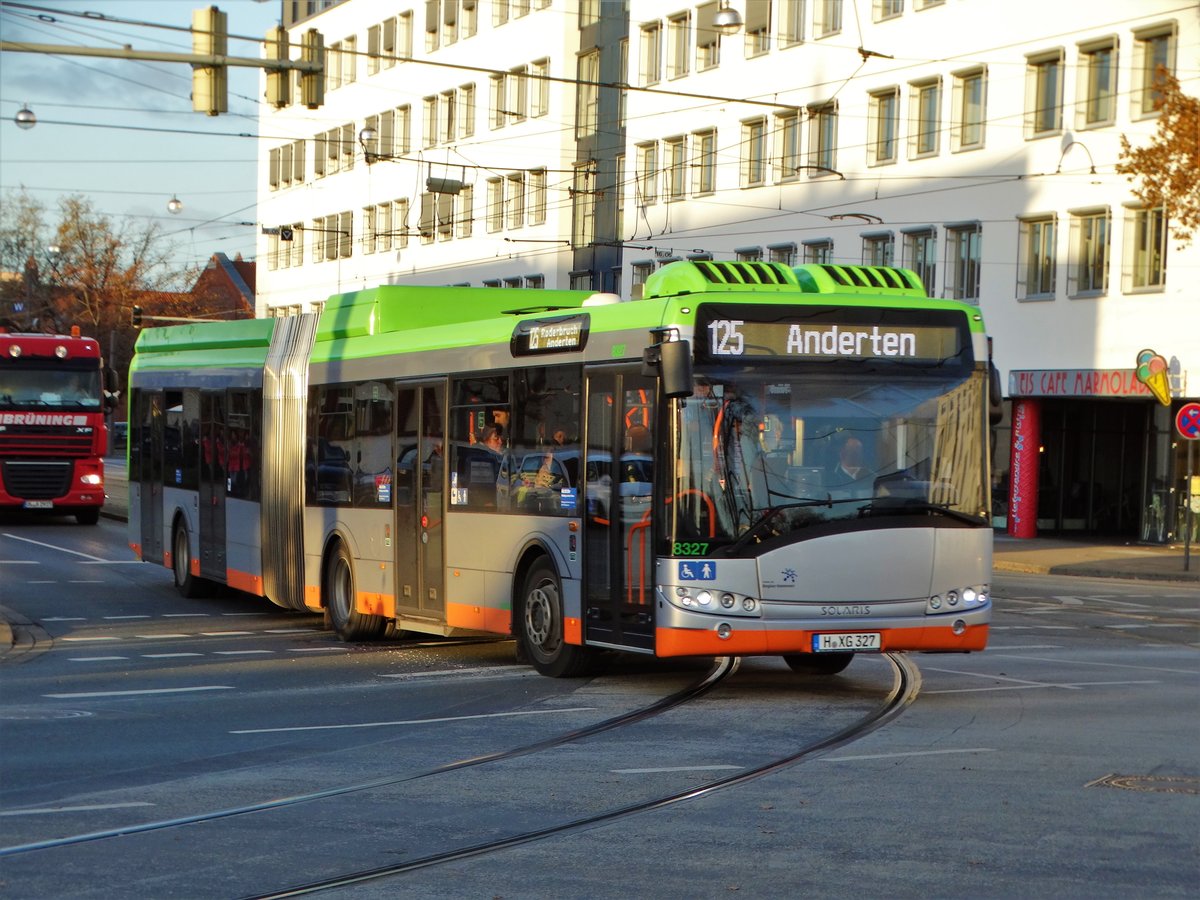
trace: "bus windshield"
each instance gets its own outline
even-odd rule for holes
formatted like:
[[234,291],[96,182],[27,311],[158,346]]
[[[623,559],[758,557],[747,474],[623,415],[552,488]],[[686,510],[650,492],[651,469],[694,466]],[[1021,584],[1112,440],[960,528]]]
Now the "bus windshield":
[[853,374],[844,369],[785,373],[761,369],[716,369],[698,374],[694,394],[676,403],[671,439],[675,458],[675,480],[664,511],[671,543],[706,543],[716,547],[766,539],[820,524],[849,529],[859,523],[870,528],[875,517],[901,514],[942,516],[972,524],[987,524],[983,374],[908,372]]
[[0,410],[43,410],[98,411],[101,407],[101,374],[98,369],[84,370],[71,370],[38,368],[22,369],[0,369]]

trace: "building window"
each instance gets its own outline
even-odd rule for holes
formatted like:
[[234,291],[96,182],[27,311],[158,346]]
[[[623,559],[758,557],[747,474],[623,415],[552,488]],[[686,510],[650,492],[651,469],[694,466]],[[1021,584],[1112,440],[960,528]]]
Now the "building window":
[[503,201],[504,197],[503,182],[501,178],[489,178],[487,182],[487,213],[486,226],[489,233],[499,232],[503,226]]
[[658,172],[657,145],[656,141],[637,145],[637,170],[636,175],[640,196],[640,205],[645,206],[654,205],[657,201],[657,176]]
[[750,187],[762,185],[765,181],[766,143],[765,119],[760,118],[742,123],[741,162],[741,187]]
[[735,251],[737,261],[742,262],[758,262],[763,260],[763,251],[761,247],[749,247],[737,248]]
[[413,42],[412,11],[407,11],[397,15],[396,54],[400,59],[410,59],[412,55]]
[[667,46],[667,74],[668,80],[685,76],[689,73],[691,18],[689,11],[668,18]]
[[904,233],[903,248],[903,265],[916,273],[924,286],[927,296],[934,296],[937,265],[936,231],[933,227],[909,230]]
[[910,158],[914,159],[935,156],[939,151],[941,83],[939,78],[931,80],[910,84]]
[[598,22],[600,18],[600,8],[602,0],[579,0],[578,24],[581,28]]
[[473,233],[473,187],[469,185],[463,185],[455,202],[456,206],[455,217],[458,238],[470,238]]
[[764,54],[770,51],[770,26],[771,0],[759,0],[759,2],[746,4],[744,20],[745,44],[745,57],[750,58]]
[[505,110],[506,94],[506,75],[501,73],[489,75],[490,97],[490,127],[494,130],[505,126],[507,118]]
[[514,122],[524,121],[528,114],[528,67],[523,65],[511,69],[507,82],[508,93],[507,112]]
[[810,136],[808,156],[808,165],[815,167],[814,177],[822,174],[821,169],[836,170],[837,130],[838,112],[834,102],[809,107],[810,127]]
[[977,223],[947,226],[947,281],[946,290],[953,299],[978,302],[979,294],[981,259],[981,225]]
[[458,107],[459,123],[458,127],[460,136],[464,138],[473,136],[475,132],[476,105],[475,100],[475,84],[462,85],[458,90]]
[[406,105],[396,108],[394,122],[394,154],[407,154],[411,149],[411,108]]
[[897,158],[898,121],[899,111],[899,88],[893,87],[886,90],[874,93],[869,96],[868,120],[869,138],[867,148],[867,161],[870,166],[895,163]]
[[580,290],[593,291],[595,282],[594,273],[590,271],[574,271],[569,273],[569,282],[571,290]]
[[505,189],[505,202],[506,212],[505,219],[507,228],[512,229],[523,227],[525,220],[525,193],[524,172],[517,172],[508,174]]
[[721,34],[715,29],[714,18],[719,9],[719,2],[708,2],[697,6],[696,67],[699,72],[717,67],[719,63]]
[[881,233],[863,234],[862,259],[863,265],[884,266],[893,266],[895,245],[893,232],[879,232]]
[[[623,87],[618,90],[617,113],[618,128],[625,128],[627,119],[627,110],[628,90]],[[619,43],[619,70],[623,82],[627,79],[629,54],[629,39],[622,39]]]
[[840,32],[842,27],[842,0],[813,0],[814,8],[814,37],[823,38]]
[[653,22],[641,25],[640,85],[645,86],[656,84],[660,81],[662,64],[661,35],[661,23]]
[[654,263],[651,261],[639,261],[631,263],[631,299],[641,299],[644,291],[644,286],[654,269]]
[[532,289],[545,289],[545,280],[544,275],[538,274],[536,275],[530,275],[525,277],[525,287]]
[[589,161],[575,166],[573,174],[572,199],[572,244],[576,247],[584,247],[592,244],[595,238],[594,224],[595,220],[595,198],[594,173],[591,161]]
[[598,84],[599,78],[600,54],[598,50],[593,50],[583,54],[578,58],[577,71],[578,71],[576,133],[577,138],[595,134],[598,130],[599,88]]
[[800,117],[797,111],[776,115],[775,126],[777,145],[777,159],[776,182],[795,181],[799,176],[799,169],[801,165],[800,146]]
[[803,261],[807,264],[831,264],[833,260],[833,242],[829,239],[803,241]]
[[1028,57],[1026,69],[1025,134],[1027,138],[1042,137],[1059,133],[1062,127],[1063,81],[1064,54],[1061,48],[1050,52]]
[[418,228],[421,244],[431,244],[435,240],[436,234],[437,204],[437,196],[430,192],[423,192],[420,196],[420,204]]
[[1100,42],[1080,46],[1078,100],[1076,108],[1077,128],[1087,128],[1110,125],[1115,121],[1117,74],[1117,42],[1115,37]]
[[531,63],[530,72],[532,83],[532,104],[531,115],[536,118],[548,115],[549,99],[549,59],[541,59]]
[[803,40],[804,0],[780,0],[779,9],[778,33],[780,46],[785,48],[800,44]]
[[1018,249],[1017,288],[1017,299],[1022,300],[1054,299],[1056,289],[1056,246],[1057,234],[1056,219],[1053,215],[1027,218],[1020,220],[1020,241]]
[[1161,91],[1163,74],[1173,74],[1175,70],[1177,39],[1177,25],[1173,22],[1166,25],[1135,31],[1134,36],[1132,117],[1136,119],[1157,115],[1162,102]]
[[1111,213],[1108,208],[1071,213],[1070,227],[1070,249],[1067,292],[1070,297],[1097,296],[1107,293],[1108,279],[1108,252],[1111,228]]
[[774,263],[779,263],[790,267],[796,264],[797,247],[795,243],[785,243],[781,244],[769,245],[767,249],[768,253],[768,261]]
[[1127,292],[1161,291],[1165,286],[1168,229],[1164,207],[1131,208],[1126,211],[1125,232],[1125,259],[1123,269],[1123,290]]
[[665,196],[668,202],[685,199],[686,193],[687,168],[686,163],[686,139],[681,136],[664,140],[665,159]]
[[977,68],[955,74],[953,84],[953,114],[951,134],[951,152],[978,149],[984,147],[984,131],[986,96],[986,69]]
[[626,158],[624,154],[619,154],[614,159],[614,187],[615,223],[618,234],[624,233],[625,200],[626,194],[625,188]]
[[422,148],[427,149],[433,147],[437,142],[438,120],[438,98],[434,96],[423,97],[423,125]]
[[378,238],[375,206],[363,207],[363,217],[362,238],[364,254],[374,254],[377,248]]
[[714,129],[693,134],[693,149],[695,174],[696,178],[694,192],[699,195],[708,194],[715,192],[716,152],[716,133]]
[[546,171],[542,169],[535,169],[528,172],[529,210],[529,224],[534,225],[543,224],[546,219]]
[[457,91],[452,89],[441,94],[437,110],[439,119],[439,139],[441,143],[453,143],[457,138],[458,113],[457,108]]
[[879,22],[898,17],[902,15],[904,8],[904,0],[872,0],[872,16],[874,22]]

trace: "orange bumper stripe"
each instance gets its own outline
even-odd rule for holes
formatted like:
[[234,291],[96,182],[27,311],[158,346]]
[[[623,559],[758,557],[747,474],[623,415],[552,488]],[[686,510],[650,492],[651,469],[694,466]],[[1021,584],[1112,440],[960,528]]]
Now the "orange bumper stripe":
[[482,631],[499,634],[511,634],[511,609],[499,609],[477,605],[449,602],[446,606],[446,622],[448,626]]
[[[730,623],[735,626],[727,639],[720,639],[713,629],[672,629],[660,628],[656,630],[656,655],[661,657],[729,655],[776,655],[811,652],[814,630],[762,631],[738,629],[735,622]],[[967,651],[982,650],[986,647],[989,625],[969,626],[962,635],[954,635],[949,626],[939,627],[926,626],[882,631],[881,638],[883,651]],[[824,629],[818,633],[832,633],[835,629]]]

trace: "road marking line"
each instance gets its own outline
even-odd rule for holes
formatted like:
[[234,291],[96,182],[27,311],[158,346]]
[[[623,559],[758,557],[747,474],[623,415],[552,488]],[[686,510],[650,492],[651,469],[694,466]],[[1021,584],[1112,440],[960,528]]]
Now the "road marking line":
[[120,639],[115,636],[66,636],[58,639],[67,642],[82,642],[105,641],[115,641]]
[[[296,652],[300,653],[307,652],[332,652],[336,651],[347,652],[352,648],[336,646],[330,646],[328,647],[311,647],[289,648],[289,652]],[[396,677],[394,676],[383,676],[386,677]]]
[[191,687],[99,692],[64,693],[46,694],[42,696],[58,699],[81,699],[110,697],[155,695],[212,691],[235,689],[231,686],[216,685]]
[[508,670],[491,667],[474,667],[472,668],[389,674],[385,673],[380,673],[379,677],[402,679],[411,679],[457,675],[469,675],[484,674],[526,677],[535,674],[531,669]]
[[152,618],[148,615],[119,615],[115,616],[104,616],[103,619],[108,620],[123,620],[146,619]]
[[189,613],[175,614],[168,613],[163,614],[163,618],[206,618],[210,615],[206,613]]
[[[1013,655],[1009,658],[1067,664],[1142,670],[1175,674],[1196,675],[1200,673],[1195,670],[1168,669],[1155,666],[1147,666],[1080,660],[1072,660],[1064,658],[1045,658]],[[1006,654],[995,654],[1000,657]]]
[[86,560],[80,564],[87,565],[109,565],[113,566],[128,565],[144,565],[143,560]]
[[136,638],[147,640],[168,639],[183,639],[195,636],[182,633],[162,633],[164,634],[145,635],[143,634],[135,635]]
[[87,621],[87,617],[48,617],[40,620],[44,622],[82,622]]
[[14,817],[30,815],[43,815],[91,811],[96,811],[155,806],[151,802],[126,802],[113,804],[70,806],[28,809],[1,811],[0,817]]
[[102,584],[106,582],[99,580],[81,580],[73,579],[66,582],[69,584]]
[[742,770],[744,766],[728,765],[705,765],[701,766],[672,767],[650,768],[622,769],[609,770],[616,774],[650,774],[701,771],[736,770]]
[[315,633],[319,631],[319,629],[307,628],[291,628],[287,629],[266,629],[264,633],[273,634]]
[[1011,650],[1024,650],[1057,649],[1062,649],[1063,645],[1018,645],[1001,647],[990,645],[986,648],[990,651]]
[[994,675],[986,673],[981,673],[930,667],[926,668],[923,667],[922,671],[930,671],[967,676],[1026,685],[1045,686],[1045,682],[1008,677],[1001,675]]
[[130,658],[126,656],[99,656],[95,657],[89,657],[69,658],[68,661],[77,662],[112,661],[119,660],[126,660]]
[[241,636],[252,635],[254,632],[246,631],[215,631],[213,632],[199,632],[203,636]]
[[101,558],[88,554],[23,537],[6,532],[3,536],[16,540],[21,541],[41,547],[75,555],[96,562],[105,562]]
[[147,654],[142,654],[142,658],[157,659],[181,658],[188,657],[199,657],[204,654],[196,652],[179,652],[177,653]]
[[236,655],[249,655],[262,654],[273,655],[275,651],[262,649],[258,649],[254,650],[220,651],[214,651],[212,655],[227,655],[231,656]]
[[394,726],[422,725],[512,717],[530,716],[576,712],[595,711],[594,707],[571,708],[537,710],[460,716],[410,720],[402,720],[333,725],[302,726],[236,730],[230,731],[229,734],[253,734],[370,728]]
[[1140,680],[1138,681],[1086,682],[1067,684],[1055,684],[1051,683],[1041,684],[1034,683],[1023,685],[1001,686],[986,688],[941,689],[943,690],[922,691],[922,695],[931,694],[942,694],[1020,690],[1028,690],[1046,688],[1059,688],[1077,690],[1084,687],[1150,684],[1161,684],[1160,680]]
[[996,752],[996,748],[962,748],[960,749],[953,749],[899,752],[892,753],[835,757],[821,757],[820,761],[831,762],[861,761],[921,756],[944,755],[963,753],[973,753]]
[[40,565],[40,561],[26,560],[0,560],[0,565]]

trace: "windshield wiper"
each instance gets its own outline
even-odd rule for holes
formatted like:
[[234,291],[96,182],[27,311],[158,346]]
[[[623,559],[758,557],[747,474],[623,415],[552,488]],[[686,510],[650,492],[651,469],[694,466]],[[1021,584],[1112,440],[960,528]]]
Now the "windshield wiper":
[[738,551],[753,539],[757,539],[760,529],[779,514],[789,510],[824,506],[830,508],[836,505],[857,502],[861,502],[863,498],[844,498],[834,499],[829,494],[822,498],[796,498],[791,502],[773,506],[763,511],[750,525],[744,533],[727,547],[730,552]]
[[915,513],[932,513],[944,515],[972,525],[978,525],[983,521],[981,517],[957,509],[946,503],[936,503],[910,498],[886,498],[876,498],[859,508],[859,516],[864,517],[875,514],[891,515]]

